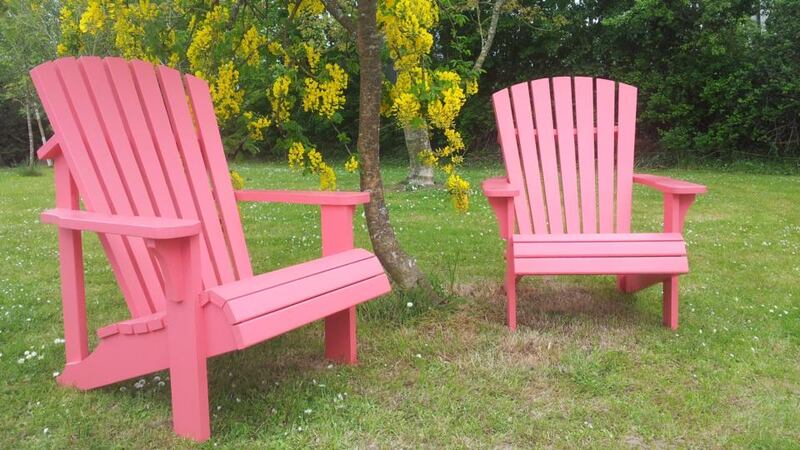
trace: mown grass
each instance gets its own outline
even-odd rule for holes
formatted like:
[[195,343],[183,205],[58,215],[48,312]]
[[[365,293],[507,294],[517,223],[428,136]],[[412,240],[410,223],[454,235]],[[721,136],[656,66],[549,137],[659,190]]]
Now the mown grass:
[[[691,209],[686,233],[693,272],[681,280],[681,328],[675,333],[660,327],[660,288],[654,288],[632,295],[617,294],[611,277],[565,277],[525,278],[520,287],[520,329],[513,335],[504,326],[504,297],[500,289],[503,267],[502,248],[488,204],[476,190],[469,214],[457,215],[441,191],[393,192],[388,195],[393,223],[403,244],[449,299],[443,306],[415,293],[390,295],[359,308],[359,366],[333,366],[322,359],[322,329],[317,323],[250,349],[214,359],[209,363],[213,437],[206,445],[232,448],[361,447],[732,447],[797,448],[800,441],[800,256],[800,177],[684,170],[663,172],[709,185],[709,192]],[[188,447],[193,444],[175,437],[170,428],[169,386],[164,372],[146,377],[143,388],[133,380],[86,393],[57,386],[52,376],[63,368],[63,352],[55,229],[38,224],[38,212],[53,204],[52,171],[44,168],[45,176],[32,178],[0,169],[0,448],[37,447]],[[320,250],[318,213],[313,207],[241,204],[252,261],[259,272],[314,258]],[[123,302],[95,237],[86,237],[87,299],[91,328],[127,317]],[[237,168],[252,188],[313,188],[314,179],[298,177],[282,165],[239,164]],[[636,187],[633,228],[640,231],[660,229],[660,195]],[[497,166],[465,169],[465,176],[477,187],[482,178],[502,172]],[[404,168],[396,165],[383,172],[389,186],[401,180]],[[362,218],[357,221],[357,244],[369,248]],[[358,186],[355,175],[340,175],[340,190]]]

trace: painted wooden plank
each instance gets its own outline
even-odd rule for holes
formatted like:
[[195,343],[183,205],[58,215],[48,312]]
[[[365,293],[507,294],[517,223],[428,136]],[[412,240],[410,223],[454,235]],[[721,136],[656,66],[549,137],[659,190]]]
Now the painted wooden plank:
[[623,83],[619,83],[617,161],[617,209],[616,232],[626,233],[630,231],[631,224],[632,194],[634,151],[637,99],[637,88]]
[[533,232],[539,234],[548,232],[547,217],[542,189],[542,183],[534,132],[534,125],[531,108],[531,100],[528,83],[520,83],[511,87],[512,101],[521,157],[523,173],[527,190],[528,203],[532,218]]
[[[157,78],[152,64],[144,61],[131,61],[130,66],[137,89],[138,96],[144,109],[146,121],[169,188],[170,198],[180,218],[191,219],[200,219],[192,194],[187,175],[183,167],[175,136],[171,127],[167,126],[170,122]],[[217,286],[219,282],[208,246],[208,236],[204,234],[204,239],[200,240],[201,252],[201,272],[205,288]],[[164,196],[165,204],[168,197]]]
[[377,258],[371,258],[344,266],[335,268],[306,277],[299,278],[226,302],[223,309],[230,323],[239,323],[319,296],[376,276],[383,274],[383,269]]
[[663,274],[679,274],[688,272],[688,259],[684,256],[670,256],[666,257],[607,257],[585,258],[515,258],[514,263],[516,274],[557,275],[607,275],[656,273]]
[[171,124],[190,184],[193,196],[183,201],[194,201],[202,222],[213,264],[221,284],[235,281],[231,258],[227,247],[213,196],[194,125],[189,109],[180,73],[173,69],[160,65],[156,70]]
[[253,273],[241,223],[239,210],[236,203],[229,171],[208,85],[205,81],[195,77],[186,75],[184,79],[190,100],[199,138],[200,147],[209,177],[213,186],[213,194],[221,217],[221,221],[233,261],[233,268],[235,272],[235,280],[252,277]]
[[562,200],[559,179],[559,171],[554,136],[549,130],[553,130],[552,105],[550,91],[550,79],[540,79],[531,82],[532,100],[534,106],[536,129],[541,130],[538,135],[539,153],[541,161],[541,166],[545,195],[547,206],[550,234],[559,234],[564,233],[561,204]]
[[576,117],[576,128],[578,151],[578,165],[579,169],[582,229],[583,233],[597,233],[597,200],[595,187],[596,183],[596,163],[594,115],[594,94],[593,79],[588,77],[574,77]]
[[272,287],[299,278],[307,277],[338,267],[369,259],[375,256],[363,249],[353,249],[281,269],[258,275],[248,280],[243,280],[223,285],[210,289],[206,293],[212,303],[223,306],[227,301]]
[[390,291],[390,285],[385,275],[380,275],[323,295],[307,301],[299,303],[239,324],[234,327],[239,348],[245,348],[251,345],[281,334],[361,303],[367,300],[384,294]]
[[125,235],[153,239],[170,239],[191,236],[200,232],[200,223],[196,220],[162,218],[157,217],[124,216],[57,208],[43,211],[41,215],[42,222],[55,224],[63,228],[77,230],[87,230],[102,233]]
[[370,199],[370,192],[349,192],[339,191],[335,192],[323,191],[298,191],[276,190],[239,190],[234,192],[237,201],[268,202],[298,204],[323,205],[355,205],[368,203]]
[[516,258],[531,257],[615,257],[660,256],[686,256],[686,248],[683,241],[641,242],[632,241],[630,242],[582,242],[562,243],[556,242],[514,243],[514,254]]
[[576,129],[573,114],[572,81],[570,77],[557,77],[552,79],[555,113],[559,159],[563,198],[563,208],[567,233],[581,233],[581,218],[578,197],[578,187],[575,140],[574,131]]
[[[518,145],[508,89],[504,89],[493,94],[493,105],[498,133],[498,137],[504,160],[509,183],[521,192],[525,192],[525,181],[520,161]],[[521,232],[529,233],[533,231],[527,195],[522,194],[514,198],[514,203],[518,227]]]
[[654,188],[662,192],[672,194],[702,194],[707,192],[706,186],[681,180],[673,179],[669,177],[645,174],[633,174],[633,182]]
[[683,241],[683,236],[679,233],[631,233],[627,234],[617,233],[597,233],[595,234],[575,234],[553,235],[522,235],[518,234],[513,236],[513,242],[632,242],[630,241],[645,242],[678,241]]
[[615,109],[615,87],[613,81],[602,79],[596,79],[597,165],[598,195],[599,229],[600,233],[607,233],[614,232],[614,192],[615,158],[615,135],[614,131]]

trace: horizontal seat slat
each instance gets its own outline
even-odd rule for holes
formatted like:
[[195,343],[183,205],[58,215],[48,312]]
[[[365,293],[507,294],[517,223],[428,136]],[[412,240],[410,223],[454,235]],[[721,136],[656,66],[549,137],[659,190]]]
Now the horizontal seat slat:
[[636,274],[677,274],[688,273],[688,260],[686,256],[667,256],[665,257],[597,257],[575,258],[514,258],[514,266],[516,274],[541,275],[613,275]]
[[650,242],[673,241],[683,241],[683,236],[679,233],[598,233],[596,234],[515,234],[513,237],[513,243],[522,242],[632,242]]
[[521,258],[525,257],[534,258],[548,257],[559,258],[596,257],[629,257],[652,256],[686,256],[686,248],[683,241],[628,241],[626,242],[529,242],[514,243],[513,251],[516,258]]
[[383,274],[383,269],[376,257],[367,259],[332,268],[326,271],[307,276],[303,276],[267,289],[256,291],[249,295],[243,296],[226,302],[223,309],[230,323],[238,323],[302,302],[356,283],[375,276]]
[[308,276],[348,264],[375,257],[369,252],[362,249],[354,249],[338,253],[301,264],[284,268],[210,289],[206,294],[209,300],[219,306],[230,300],[300,278]]

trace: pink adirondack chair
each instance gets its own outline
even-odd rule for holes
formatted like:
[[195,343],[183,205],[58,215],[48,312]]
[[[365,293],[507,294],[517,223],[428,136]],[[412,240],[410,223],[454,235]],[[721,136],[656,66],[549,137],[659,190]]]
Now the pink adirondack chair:
[[[168,368],[170,373],[174,431],[178,434],[201,442],[210,436],[206,360],[210,357],[245,348],[317,320],[325,318],[325,357],[347,364],[356,363],[356,305],[389,292],[390,285],[378,258],[365,250],[353,248],[353,217],[356,206],[370,200],[366,192],[233,191],[208,86],[203,80],[152,63],[111,58],[62,58],[37,67],[30,73],[55,133],[37,156],[55,161],[56,208],[43,212],[41,221],[57,225],[67,364],[57,382],[88,390]],[[253,275],[236,200],[321,205],[322,258],[260,275]],[[133,318],[98,329],[99,343],[91,354],[88,347],[81,231],[97,232]]]
[[[634,86],[586,77],[558,77],[521,83],[493,94],[494,110],[507,176],[484,180],[483,190],[497,216],[501,236],[506,242],[506,261],[507,321],[510,329],[516,329],[516,283],[522,275],[591,274],[617,275],[619,290],[633,292],[663,282],[663,324],[676,330],[678,322],[678,275],[688,272],[687,254],[682,234],[685,216],[696,195],[706,192],[705,186],[654,175],[633,174],[637,90]],[[662,233],[631,233],[632,186],[634,182],[657,189],[664,194],[664,225]]]

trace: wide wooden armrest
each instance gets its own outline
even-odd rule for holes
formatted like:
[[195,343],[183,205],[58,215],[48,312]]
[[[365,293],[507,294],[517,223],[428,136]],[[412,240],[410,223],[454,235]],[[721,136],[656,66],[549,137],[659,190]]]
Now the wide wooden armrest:
[[198,220],[152,217],[124,216],[65,209],[50,209],[41,213],[41,222],[49,224],[54,224],[62,228],[85,231],[132,236],[156,240],[181,238],[196,235],[201,232],[201,226]]
[[519,190],[508,183],[507,179],[504,177],[487,178],[482,184],[483,193],[488,197],[514,197],[519,195]]
[[353,206],[370,202],[370,196],[369,192],[341,192],[307,191],[269,190],[237,190],[234,195],[238,201],[268,202],[298,204],[308,204],[324,206]]
[[668,177],[646,174],[634,174],[633,179],[634,182],[651,187],[664,193],[673,194],[702,194],[707,192],[706,186],[681,180],[673,179]]

